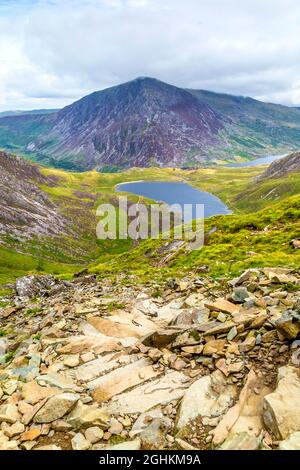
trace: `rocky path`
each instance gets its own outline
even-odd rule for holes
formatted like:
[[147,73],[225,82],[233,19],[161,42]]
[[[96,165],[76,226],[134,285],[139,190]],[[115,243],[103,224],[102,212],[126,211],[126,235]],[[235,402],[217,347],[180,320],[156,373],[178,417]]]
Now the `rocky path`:
[[246,271],[241,277],[228,283],[205,278],[193,278],[171,283],[161,291],[131,286],[116,287],[97,282],[93,276],[78,278],[73,283],[58,281],[50,276],[28,277],[17,280],[15,297],[1,300],[0,321],[0,449],[54,449],[94,450],[109,449],[273,449],[300,449],[300,341],[296,341],[300,333],[300,273],[284,269],[270,269]]

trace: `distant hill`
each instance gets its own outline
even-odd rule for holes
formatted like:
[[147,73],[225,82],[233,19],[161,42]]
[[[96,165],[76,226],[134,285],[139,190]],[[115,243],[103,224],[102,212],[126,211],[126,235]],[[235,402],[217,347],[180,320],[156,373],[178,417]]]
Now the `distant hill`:
[[46,114],[50,114],[58,111],[58,109],[39,109],[35,110],[16,110],[0,112],[0,118],[10,116],[28,115],[39,114],[37,115]]
[[80,171],[92,169],[113,171],[134,166],[139,167],[155,166],[168,167],[196,167],[202,164],[211,164],[243,158],[250,159],[272,153],[286,153],[300,148],[300,113],[297,109],[279,105],[263,103],[251,98],[239,97],[198,90],[187,90],[173,86],[152,78],[142,77],[124,84],[93,93],[58,111],[45,114],[25,114],[0,117],[0,147],[28,155],[35,160],[51,166]]
[[279,178],[293,172],[300,172],[300,152],[295,152],[283,158],[272,163],[267,169],[260,177],[259,179],[274,178]]

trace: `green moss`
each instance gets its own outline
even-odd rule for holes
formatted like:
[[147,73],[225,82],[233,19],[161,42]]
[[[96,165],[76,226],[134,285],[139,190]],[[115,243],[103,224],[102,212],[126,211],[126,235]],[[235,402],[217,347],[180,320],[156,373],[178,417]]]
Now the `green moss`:
[[112,311],[125,308],[125,304],[114,301],[113,301],[107,304],[108,311]]
[[35,308],[30,308],[26,310],[25,315],[29,317],[33,317],[38,315],[42,313],[42,309],[39,307],[33,307]]

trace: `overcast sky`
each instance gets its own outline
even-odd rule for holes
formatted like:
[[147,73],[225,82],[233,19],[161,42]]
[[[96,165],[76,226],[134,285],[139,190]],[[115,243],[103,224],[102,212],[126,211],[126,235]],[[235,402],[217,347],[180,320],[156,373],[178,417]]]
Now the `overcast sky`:
[[0,110],[62,107],[91,92],[124,82],[139,76],[151,76],[182,87],[199,88],[250,96],[263,100],[291,105],[300,105],[300,0],[71,0],[0,0]]

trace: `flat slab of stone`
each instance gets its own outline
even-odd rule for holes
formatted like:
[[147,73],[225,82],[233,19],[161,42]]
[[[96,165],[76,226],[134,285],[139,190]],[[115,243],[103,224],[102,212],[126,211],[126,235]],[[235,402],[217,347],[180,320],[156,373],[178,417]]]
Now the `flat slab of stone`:
[[80,366],[76,368],[76,376],[77,380],[85,381],[89,381],[93,380],[97,378],[105,373],[109,372],[117,368],[131,363],[137,360],[137,355],[129,355],[122,353],[110,353]]
[[178,430],[181,430],[187,426],[193,420],[197,418],[204,417],[212,418],[221,416],[232,406],[237,395],[237,390],[235,386],[227,384],[227,380],[220,371],[216,371],[209,375],[202,377],[191,385],[184,395],[179,411],[177,425]]
[[164,405],[170,403],[171,401],[181,399],[190,384],[190,380],[182,373],[174,371],[167,373],[162,377],[140,386],[130,391],[121,394],[113,398],[106,409],[112,414],[132,414],[145,412],[161,404]]
[[136,325],[149,330],[149,331],[155,331],[157,328],[157,324],[144,314],[137,309],[133,308],[130,313],[123,311],[121,312],[119,311],[111,315],[110,320],[123,324],[126,324],[130,326],[134,323]]
[[252,369],[248,375],[246,383],[240,394],[238,402],[231,408],[228,411],[213,432],[213,442],[215,446],[220,446],[224,441],[228,441],[224,447],[229,446],[229,443],[239,441],[240,445],[244,445],[246,449],[248,445],[256,445],[257,439],[260,435],[263,428],[263,423],[262,418],[264,398],[271,390],[263,384],[263,379],[256,374]]
[[87,352],[91,351],[100,354],[106,352],[117,351],[123,349],[121,344],[114,338],[110,338],[101,336],[91,336],[80,335],[76,336],[72,336],[63,341],[63,345],[57,350],[61,354],[73,354]]
[[300,369],[292,366],[284,366],[279,369],[278,374],[278,381],[276,390],[272,393],[264,397],[264,412],[263,417],[265,425],[269,431],[273,433],[278,440],[282,440],[286,439],[292,434],[300,430]]
[[212,311],[218,311],[226,313],[233,315],[239,311],[239,306],[236,305],[224,299],[219,298],[215,301],[208,301],[204,302],[205,307]]
[[147,328],[136,326],[133,324],[120,323],[112,320],[99,317],[89,317],[88,319],[89,323],[101,333],[107,336],[117,338],[124,338],[129,337],[140,338],[144,336],[151,331]]
[[32,382],[24,383],[22,386],[22,396],[25,401],[30,404],[33,405],[46,398],[48,398],[55,395],[60,393],[59,389],[55,389],[48,387],[43,387],[38,384],[34,381],[30,381]]
[[144,358],[133,363],[115,370],[103,376],[88,383],[89,390],[94,390],[93,397],[99,403],[108,400],[114,396],[119,394],[132,387],[140,384],[159,375],[161,373],[153,369],[152,361]]

